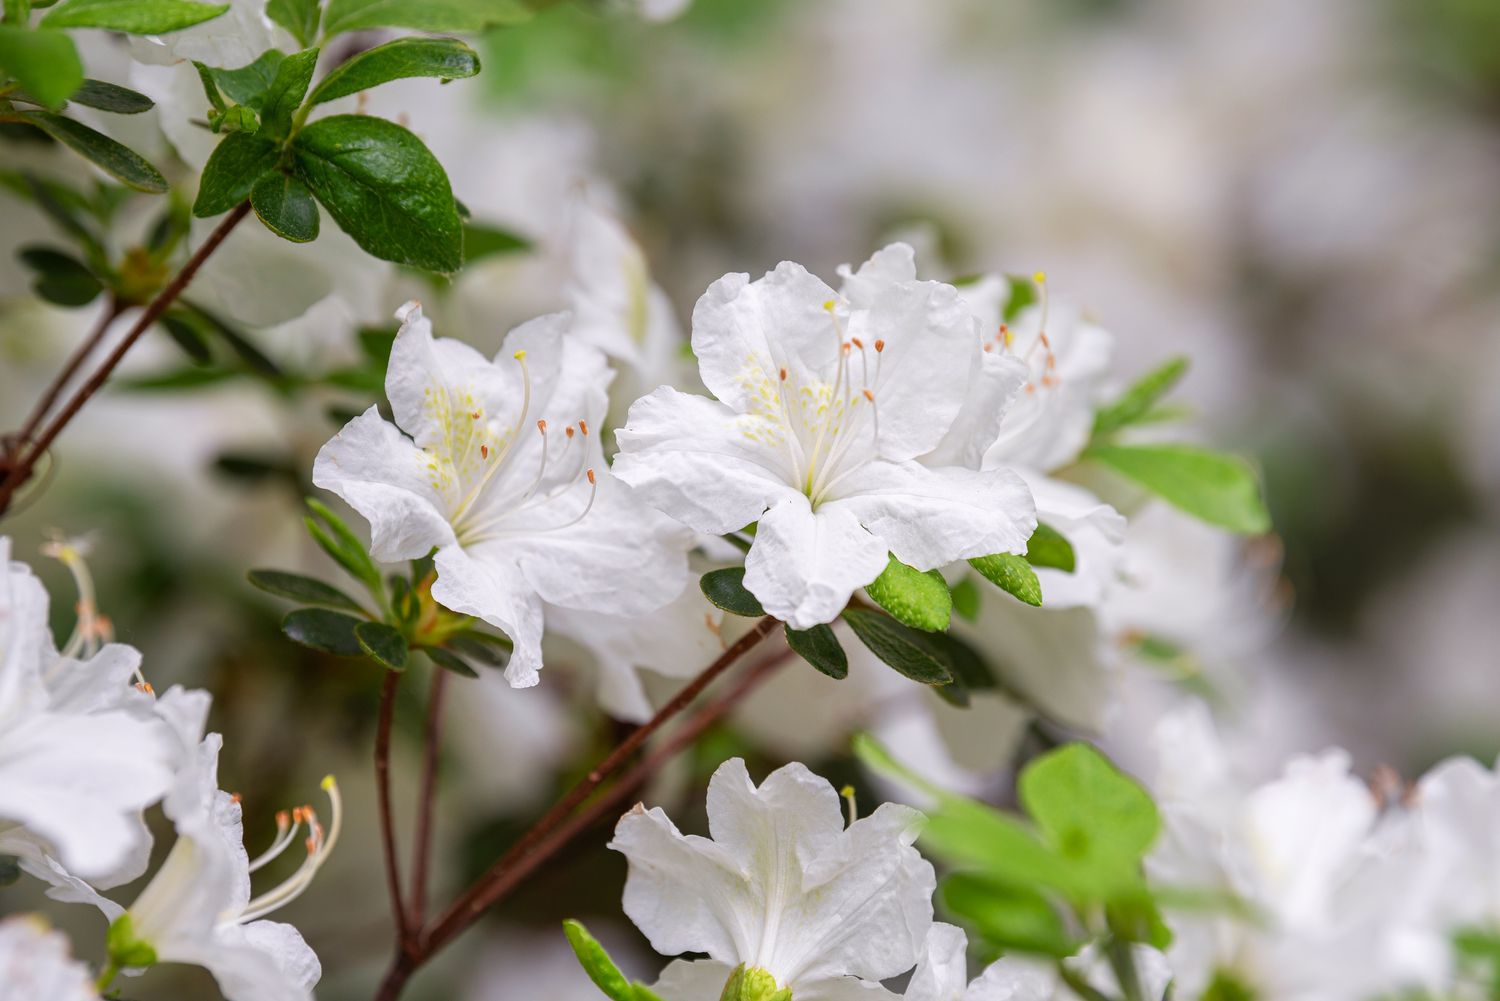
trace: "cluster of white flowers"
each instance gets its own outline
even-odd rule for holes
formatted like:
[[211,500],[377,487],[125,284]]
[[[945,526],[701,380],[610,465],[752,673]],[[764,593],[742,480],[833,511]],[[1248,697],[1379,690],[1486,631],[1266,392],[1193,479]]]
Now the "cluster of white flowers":
[[[22,871],[49,884],[48,895],[60,901],[95,905],[110,922],[110,966],[100,978],[101,990],[120,968],[186,962],[207,968],[230,1001],[308,1000],[321,971],[316,957],[293,927],[262,919],[305,890],[337,840],[342,820],[338,791],[331,777],[323,781],[332,806],[326,827],[310,806],[279,815],[276,842],[252,862],[243,845],[239,799],[219,789],[216,775],[221,736],[204,732],[210,705],[208,693],[174,686],[158,696],[140,673],[140,652],[121,644],[101,642],[108,626],[92,605],[92,590],[80,543],[58,542],[48,549],[70,567],[79,583],[78,629],[59,652],[48,626],[49,595],[25,564],[10,560],[10,539],[0,536],[0,856],[13,857]],[[0,998],[96,997],[92,984],[57,936],[35,920],[12,919],[0,926]],[[159,803],[177,836],[165,861],[128,908],[100,893],[143,876],[153,843],[142,814]],[[252,897],[249,875],[281,855],[305,832],[306,860],[278,886]]]

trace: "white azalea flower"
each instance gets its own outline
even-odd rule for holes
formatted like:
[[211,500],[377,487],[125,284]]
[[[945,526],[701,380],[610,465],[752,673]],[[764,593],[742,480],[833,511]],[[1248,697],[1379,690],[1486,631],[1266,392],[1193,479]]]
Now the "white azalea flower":
[[921,570],[996,552],[1023,552],[1036,522],[1031,497],[1015,474],[917,461],[935,450],[962,452],[947,441],[973,379],[983,378],[977,327],[953,287],[938,283],[887,279],[885,256],[910,256],[910,249],[895,244],[851,276],[848,296],[837,293],[797,264],[785,262],[756,282],[743,274],[729,274],[711,286],[695,307],[692,342],[704,382],[717,401],[661,387],[632,406],[627,427],[620,431],[616,473],[657,507],[703,533],[722,534],[759,522],[746,562],[745,585],[771,613],[798,629],[833,620],[856,589],[870,583],[886,566],[888,553]]
[[62,933],[52,930],[39,916],[21,915],[0,920],[0,1001],[97,1001],[99,996],[87,966],[72,957],[70,943]]
[[296,51],[296,44],[289,34],[266,16],[263,0],[229,0],[229,10],[220,16],[190,27],[158,36],[130,36],[131,55],[144,63],[169,64],[187,61],[199,61],[213,67],[237,69],[250,64],[270,48],[279,48],[287,52]]
[[[962,930],[949,924],[934,923],[925,945],[925,953],[904,994],[905,1001],[1074,1001],[1078,996],[1067,986],[1053,965],[1026,957],[1006,957],[992,964],[970,982],[966,970],[967,938]],[[1161,1001],[1173,977],[1160,952],[1143,946],[1133,946],[1132,953],[1139,987],[1147,1001]],[[1111,997],[1121,993],[1118,979],[1098,951],[1091,947],[1066,963],[1096,989]]]
[[321,450],[314,465],[314,483],[338,494],[371,522],[371,553],[381,561],[420,558],[436,546],[434,599],[454,611],[479,617],[505,632],[515,644],[505,676],[516,688],[538,682],[545,603],[612,614],[641,615],[661,606],[682,592],[691,535],[639,502],[608,474],[596,429],[606,410],[609,375],[603,355],[566,335],[567,314],[539,318],[512,331],[495,363],[455,339],[436,339],[415,302],[399,313],[403,323],[393,347],[386,386],[397,423],[385,422],[374,407],[352,421]]
[[99,646],[90,596],[84,595],[79,630],[66,646],[72,652],[98,654],[84,663],[56,651],[47,625],[48,595],[26,566],[9,561],[10,539],[0,537],[0,854],[19,856],[29,871],[51,855],[77,875],[110,886],[138,876],[150,843],[140,812],[163,796],[172,781],[171,740],[161,723],[126,706],[139,654],[125,646]]
[[739,758],[721,764],[709,784],[707,809],[712,839],[682,835],[661,809],[638,806],[620,820],[610,847],[625,854],[629,862],[623,909],[662,955],[703,952],[709,959],[673,961],[653,988],[668,1001],[699,1001],[721,993],[732,970],[740,964],[767,974],[799,1000],[889,996],[877,982],[913,967],[931,923],[935,872],[911,845],[924,818],[914,810],[889,803],[845,828],[838,793],[798,762],[782,767],[756,788]]

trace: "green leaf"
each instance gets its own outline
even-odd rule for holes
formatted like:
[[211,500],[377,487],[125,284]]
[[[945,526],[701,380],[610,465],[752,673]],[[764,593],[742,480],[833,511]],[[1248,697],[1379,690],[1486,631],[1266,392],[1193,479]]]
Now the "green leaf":
[[310,517],[305,519],[309,532],[328,554],[355,577],[377,593],[382,586],[380,571],[369,555],[364,545],[341,518],[317,499],[309,497],[305,499],[308,507],[322,524]]
[[180,314],[190,317],[199,327],[219,337],[240,359],[251,373],[269,379],[279,379],[282,373],[276,364],[249,340],[248,336],[215,314],[185,300],[179,300]]
[[1173,388],[1187,371],[1188,358],[1176,357],[1144,376],[1127,389],[1117,401],[1096,412],[1092,435],[1097,438],[1109,435],[1123,428],[1140,423],[1150,415],[1160,399]]
[[306,608],[295,610],[287,614],[282,621],[282,631],[292,640],[307,647],[342,656],[357,657],[365,653],[355,634],[356,627],[366,621],[343,613],[319,608]]
[[276,144],[256,134],[233,133],[226,136],[214,150],[204,168],[197,197],[192,207],[193,215],[202,218],[215,216],[230,210],[249,198],[256,182],[276,167],[280,152]]
[[138,938],[133,927],[133,920],[127,911],[121,914],[110,923],[107,933],[106,942],[109,961],[119,967],[147,967],[157,963],[157,954],[151,944]]
[[[272,48],[247,65],[233,69],[213,68],[195,62],[211,102],[215,91],[222,91],[223,95],[234,103],[247,106],[257,111],[262,109],[266,95],[277,77],[281,64],[286,58],[285,54]],[[214,91],[209,91],[210,84],[214,87]]]
[[950,633],[923,635],[923,642],[954,678],[954,684],[938,690],[940,695],[952,688],[960,688],[970,691],[986,691],[999,687],[995,674],[979,651],[961,638]]
[[76,307],[86,305],[98,296],[103,286],[85,264],[68,254],[45,247],[29,246],[19,250],[18,257],[37,274],[33,287],[38,296],[51,303],[66,307]]
[[1232,972],[1220,969],[1215,971],[1212,979],[1199,998],[1199,1001],[1259,1001],[1255,991],[1244,983]]
[[464,244],[464,263],[467,265],[486,257],[530,251],[533,247],[533,243],[524,237],[509,231],[495,227],[469,222],[463,224]]
[[53,30],[29,30],[19,25],[0,25],[0,77],[8,76],[16,80],[25,92],[47,107],[58,108],[78,90],[84,80],[82,64],[73,41],[64,32]]
[[382,119],[359,115],[339,115],[313,122],[298,133],[292,144],[298,172],[341,228],[369,253],[382,259],[444,273],[456,271],[462,264],[462,229],[446,174],[427,148],[410,131]]
[[972,873],[958,873],[945,878],[939,888],[939,899],[944,907],[980,936],[988,947],[1005,950],[1017,950],[1059,957],[1072,955],[1080,944],[1071,939],[1059,914],[1048,898],[1036,890]]
[[1003,311],[1003,320],[1007,323],[1013,323],[1025,309],[1038,301],[1038,296],[1036,286],[1032,278],[1012,275],[1007,277],[1009,288],[1009,296]]
[[408,646],[405,637],[394,627],[381,622],[365,621],[354,626],[354,635],[361,649],[385,668],[395,671],[405,671],[408,659]]
[[306,94],[316,67],[319,49],[311,48],[287,57],[279,64],[275,77],[266,92],[259,111],[260,123],[258,134],[272,140],[283,140],[289,135],[294,117]]
[[843,617],[864,645],[881,660],[908,678],[927,685],[943,685],[953,682],[953,676],[930,644],[926,643],[924,634],[910,628],[890,617],[870,609],[851,607],[844,610]]
[[144,112],[155,106],[153,101],[148,97],[130,89],[105,82],[86,78],[79,89],[70,97],[73,102],[103,111],[120,114],[136,114]]
[[568,919],[563,922],[565,934],[582,967],[593,983],[612,1001],[660,1001],[656,994],[640,982],[630,982],[620,970],[604,948],[579,921]]
[[135,34],[159,34],[180,30],[215,18],[230,10],[230,5],[192,2],[188,0],[65,0],[45,14],[40,23],[47,28],[97,28]]
[[328,37],[345,32],[385,27],[410,28],[430,32],[479,32],[494,26],[516,24],[529,20],[533,12],[520,0],[330,0],[324,20],[324,31]]
[[0,888],[11,886],[18,881],[21,875],[18,857],[6,855],[0,855]]
[[951,618],[952,608],[952,596],[945,581],[937,571],[919,571],[897,560],[894,555],[890,555],[885,570],[866,587],[866,592],[874,602],[904,624],[923,631],[936,632],[946,629]]
[[1000,588],[1025,603],[1034,606],[1040,606],[1042,602],[1041,586],[1035,572],[1025,557],[1003,553],[972,559],[968,561],[980,574]]
[[733,567],[707,572],[700,578],[700,587],[705,597],[717,607],[733,614],[748,617],[759,617],[766,614],[759,600],[745,588],[743,582],[745,571],[743,567]]
[[274,22],[287,29],[302,47],[310,46],[317,37],[321,10],[321,0],[269,0],[266,6],[266,15]]
[[362,612],[362,608],[357,601],[338,589],[319,580],[301,575],[268,569],[255,569],[246,574],[248,581],[257,588],[275,596],[303,603]]
[[122,183],[137,190],[150,193],[161,193],[169,189],[166,180],[153,166],[138,154],[107,136],[71,119],[45,112],[25,112],[22,117],[83,156]]
[[961,618],[971,622],[976,621],[979,613],[980,596],[972,578],[966,576],[951,588],[951,596],[954,610]]
[[1043,523],[1039,523],[1029,541],[1025,559],[1033,566],[1052,568],[1071,573],[1076,570],[1076,554],[1070,541],[1056,529]]
[[1270,530],[1270,518],[1262,500],[1254,470],[1241,458],[1188,445],[1166,444],[1162,445],[1095,445],[1085,450],[1084,457],[1107,466],[1200,520],[1243,534],[1258,534]]
[[1133,873],[1157,836],[1160,825],[1157,809],[1146,791],[1086,743],[1072,743],[1035,759],[1021,772],[1017,788],[1019,799],[1038,827],[1044,840],[1061,856],[1079,863],[1092,863]]
[[275,171],[265,173],[251,190],[251,202],[256,214],[270,231],[292,242],[303,243],[316,239],[319,231],[319,211],[311,193],[300,179]]
[[451,672],[467,678],[478,678],[479,674],[463,659],[451,651],[441,648],[427,647],[422,650],[440,667]]
[[406,37],[395,40],[360,53],[333,70],[322,80],[309,99],[312,104],[319,104],[353,94],[398,79],[420,77],[436,77],[446,80],[472,77],[480,71],[478,55],[471,47],[456,39],[443,38]]
[[822,623],[806,630],[794,630],[788,625],[784,630],[788,646],[821,673],[837,680],[846,679],[848,672],[847,657],[836,635],[830,626]]

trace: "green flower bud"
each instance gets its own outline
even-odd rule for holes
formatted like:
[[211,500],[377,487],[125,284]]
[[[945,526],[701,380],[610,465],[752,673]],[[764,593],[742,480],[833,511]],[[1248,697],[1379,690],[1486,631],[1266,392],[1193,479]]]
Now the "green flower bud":
[[151,966],[157,962],[157,957],[154,947],[149,943],[136,937],[131,916],[128,912],[121,915],[110,924],[106,941],[110,966],[116,968],[135,968]]
[[773,975],[768,971],[759,967],[748,967],[742,963],[733,970],[721,994],[720,1001],[791,1001],[792,993],[790,988],[779,988]]
[[233,105],[221,112],[213,111],[209,112],[209,122],[215,132],[229,133],[236,132],[254,133],[258,130],[260,123],[257,113],[251,108],[241,105]]

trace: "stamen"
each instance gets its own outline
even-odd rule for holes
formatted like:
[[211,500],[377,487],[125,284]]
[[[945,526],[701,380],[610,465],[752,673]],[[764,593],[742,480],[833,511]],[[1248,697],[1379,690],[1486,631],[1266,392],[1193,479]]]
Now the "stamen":
[[470,490],[458,506],[450,521],[456,525],[468,511],[494,476],[502,467],[510,454],[519,435],[519,431],[528,416],[532,392],[532,383],[526,359],[526,351],[522,349],[515,352],[513,356],[521,368],[523,384],[523,395],[522,406],[515,426],[506,438],[504,446],[495,463],[491,464],[480,479]]
[[851,785],[847,784],[841,788],[839,795],[847,802],[848,819],[848,823],[851,827],[858,819],[855,788]]
[[589,433],[587,423],[585,420],[581,419],[578,422],[578,426],[582,434],[586,437]]
[[574,427],[570,424],[565,427],[565,434],[569,442],[574,437],[575,431]]
[[302,812],[300,807],[295,810],[295,822],[287,810],[278,811],[276,815],[277,833],[271,844],[264,852],[249,863],[248,871],[253,873],[280,856],[295,839],[296,833],[301,825]]
[[542,443],[541,455],[536,475],[525,493],[514,507],[519,507],[524,504],[532,497],[544,476],[547,464],[548,440],[545,420],[537,420],[537,427]]
[[332,816],[331,825],[326,833],[311,807],[302,808],[301,813],[306,819],[311,833],[305,842],[307,857],[292,876],[268,892],[249,901],[238,915],[231,915],[225,919],[242,924],[259,919],[293,901],[305,891],[337,843],[341,831],[343,818],[342,801],[335,781],[331,775],[323,780],[322,787],[329,797]]
[[481,445],[480,450],[481,458],[487,460],[488,457],[489,449],[487,445]]

